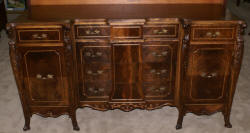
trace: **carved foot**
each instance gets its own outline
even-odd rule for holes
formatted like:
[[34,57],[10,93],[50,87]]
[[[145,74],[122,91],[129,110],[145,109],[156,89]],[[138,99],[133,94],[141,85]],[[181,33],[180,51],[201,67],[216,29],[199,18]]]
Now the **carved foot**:
[[81,130],[80,129],[78,125],[74,125],[73,128],[73,130],[77,131]]
[[176,130],[182,129],[182,124],[177,124],[176,126]]
[[230,128],[232,128],[232,124],[229,122],[227,123],[225,123],[225,127]]
[[24,131],[30,130],[30,118],[31,117],[27,116],[25,118],[25,124],[23,130]]
[[23,130],[23,131],[27,131],[30,130],[30,126],[29,125],[24,125]]
[[79,127],[78,124],[76,117],[76,110],[74,109],[72,109],[70,116],[72,121],[73,129],[73,130],[78,131],[81,129]]

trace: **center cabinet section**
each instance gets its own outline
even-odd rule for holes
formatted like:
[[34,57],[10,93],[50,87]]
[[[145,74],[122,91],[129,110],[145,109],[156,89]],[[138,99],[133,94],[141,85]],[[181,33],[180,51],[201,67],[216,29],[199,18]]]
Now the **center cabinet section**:
[[112,96],[112,100],[143,100],[143,92],[141,86],[141,77],[140,75],[142,70],[141,65],[141,45],[139,44],[113,44],[113,57],[114,77],[114,86],[115,86],[113,95]]

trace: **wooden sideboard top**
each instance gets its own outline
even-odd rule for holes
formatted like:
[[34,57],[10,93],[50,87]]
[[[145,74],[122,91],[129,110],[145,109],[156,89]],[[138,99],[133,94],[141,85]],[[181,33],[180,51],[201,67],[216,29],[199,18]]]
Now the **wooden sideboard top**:
[[227,1],[223,0],[30,0],[30,5],[71,5],[88,4],[209,4],[223,4]]
[[127,19],[154,18],[181,18],[197,20],[216,20],[220,19],[220,20],[225,18],[225,6],[222,4],[101,4],[103,5],[96,4],[90,5],[84,4],[86,5],[51,5],[35,6],[31,5],[29,8],[29,18],[33,20],[52,20],[79,19],[94,19],[98,18],[121,19]]

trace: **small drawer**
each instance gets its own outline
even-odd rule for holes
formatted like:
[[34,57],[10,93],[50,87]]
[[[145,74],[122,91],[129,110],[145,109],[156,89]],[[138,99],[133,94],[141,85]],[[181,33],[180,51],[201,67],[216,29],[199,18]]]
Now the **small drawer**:
[[143,83],[143,89],[145,93],[145,97],[147,98],[158,97],[162,97],[173,98],[173,95],[174,93],[171,86],[171,82],[165,82],[161,83],[161,82],[147,82]]
[[102,38],[109,37],[110,35],[110,27],[108,26],[76,26],[76,38],[80,39],[83,38]]
[[197,27],[192,29],[192,40],[196,41],[197,40],[233,40],[234,38],[235,33],[235,29],[233,28],[227,27],[229,28],[218,28],[214,27],[214,28],[201,27]]
[[138,39],[142,38],[142,30],[141,26],[113,26],[111,29],[111,39]]
[[61,29],[19,29],[17,30],[18,34],[18,41],[21,42],[58,42],[62,41],[62,38]]
[[178,37],[178,25],[145,25],[143,29],[144,37],[159,37],[174,38]]
[[110,81],[112,80],[111,71],[111,65],[109,64],[86,64],[85,67],[84,73],[85,73],[84,75],[85,81],[89,82],[104,81]]
[[146,63],[162,63],[171,62],[173,57],[172,58],[173,54],[173,50],[172,52],[173,49],[168,45],[146,45],[142,46],[142,54],[143,62]]
[[159,63],[151,64],[143,64],[143,81],[147,82],[162,81],[170,81],[171,79],[171,72],[172,74],[171,65],[169,61],[169,64],[157,64]]
[[82,55],[81,59],[83,59],[83,63],[85,64],[96,63],[110,63],[111,61],[111,47],[107,46],[94,47],[90,46],[84,46],[84,47],[80,49],[81,57]]
[[86,94],[87,92],[87,97],[90,98],[106,97],[108,97],[111,89],[111,82],[86,82],[85,87],[84,87]]

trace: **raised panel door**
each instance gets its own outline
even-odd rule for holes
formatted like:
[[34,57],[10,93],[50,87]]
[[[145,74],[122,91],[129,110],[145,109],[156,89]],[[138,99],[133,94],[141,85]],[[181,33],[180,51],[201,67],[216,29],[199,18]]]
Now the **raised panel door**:
[[224,44],[218,45],[212,44],[214,45],[201,45],[191,46],[189,52],[189,56],[188,60],[189,60],[187,71],[186,80],[186,88],[187,92],[185,93],[187,96],[187,101],[190,103],[195,103],[199,102],[204,103],[223,102],[225,95],[226,90],[229,88],[228,84],[230,73],[230,69],[233,45],[229,44],[223,45]]
[[64,55],[64,47],[21,47],[20,49],[22,56],[22,62],[24,69],[24,76],[25,88],[28,96],[28,100],[30,104],[35,106],[42,105],[47,105],[45,106],[53,105],[51,106],[58,105],[69,105],[69,89],[68,78],[66,72],[65,62]]

